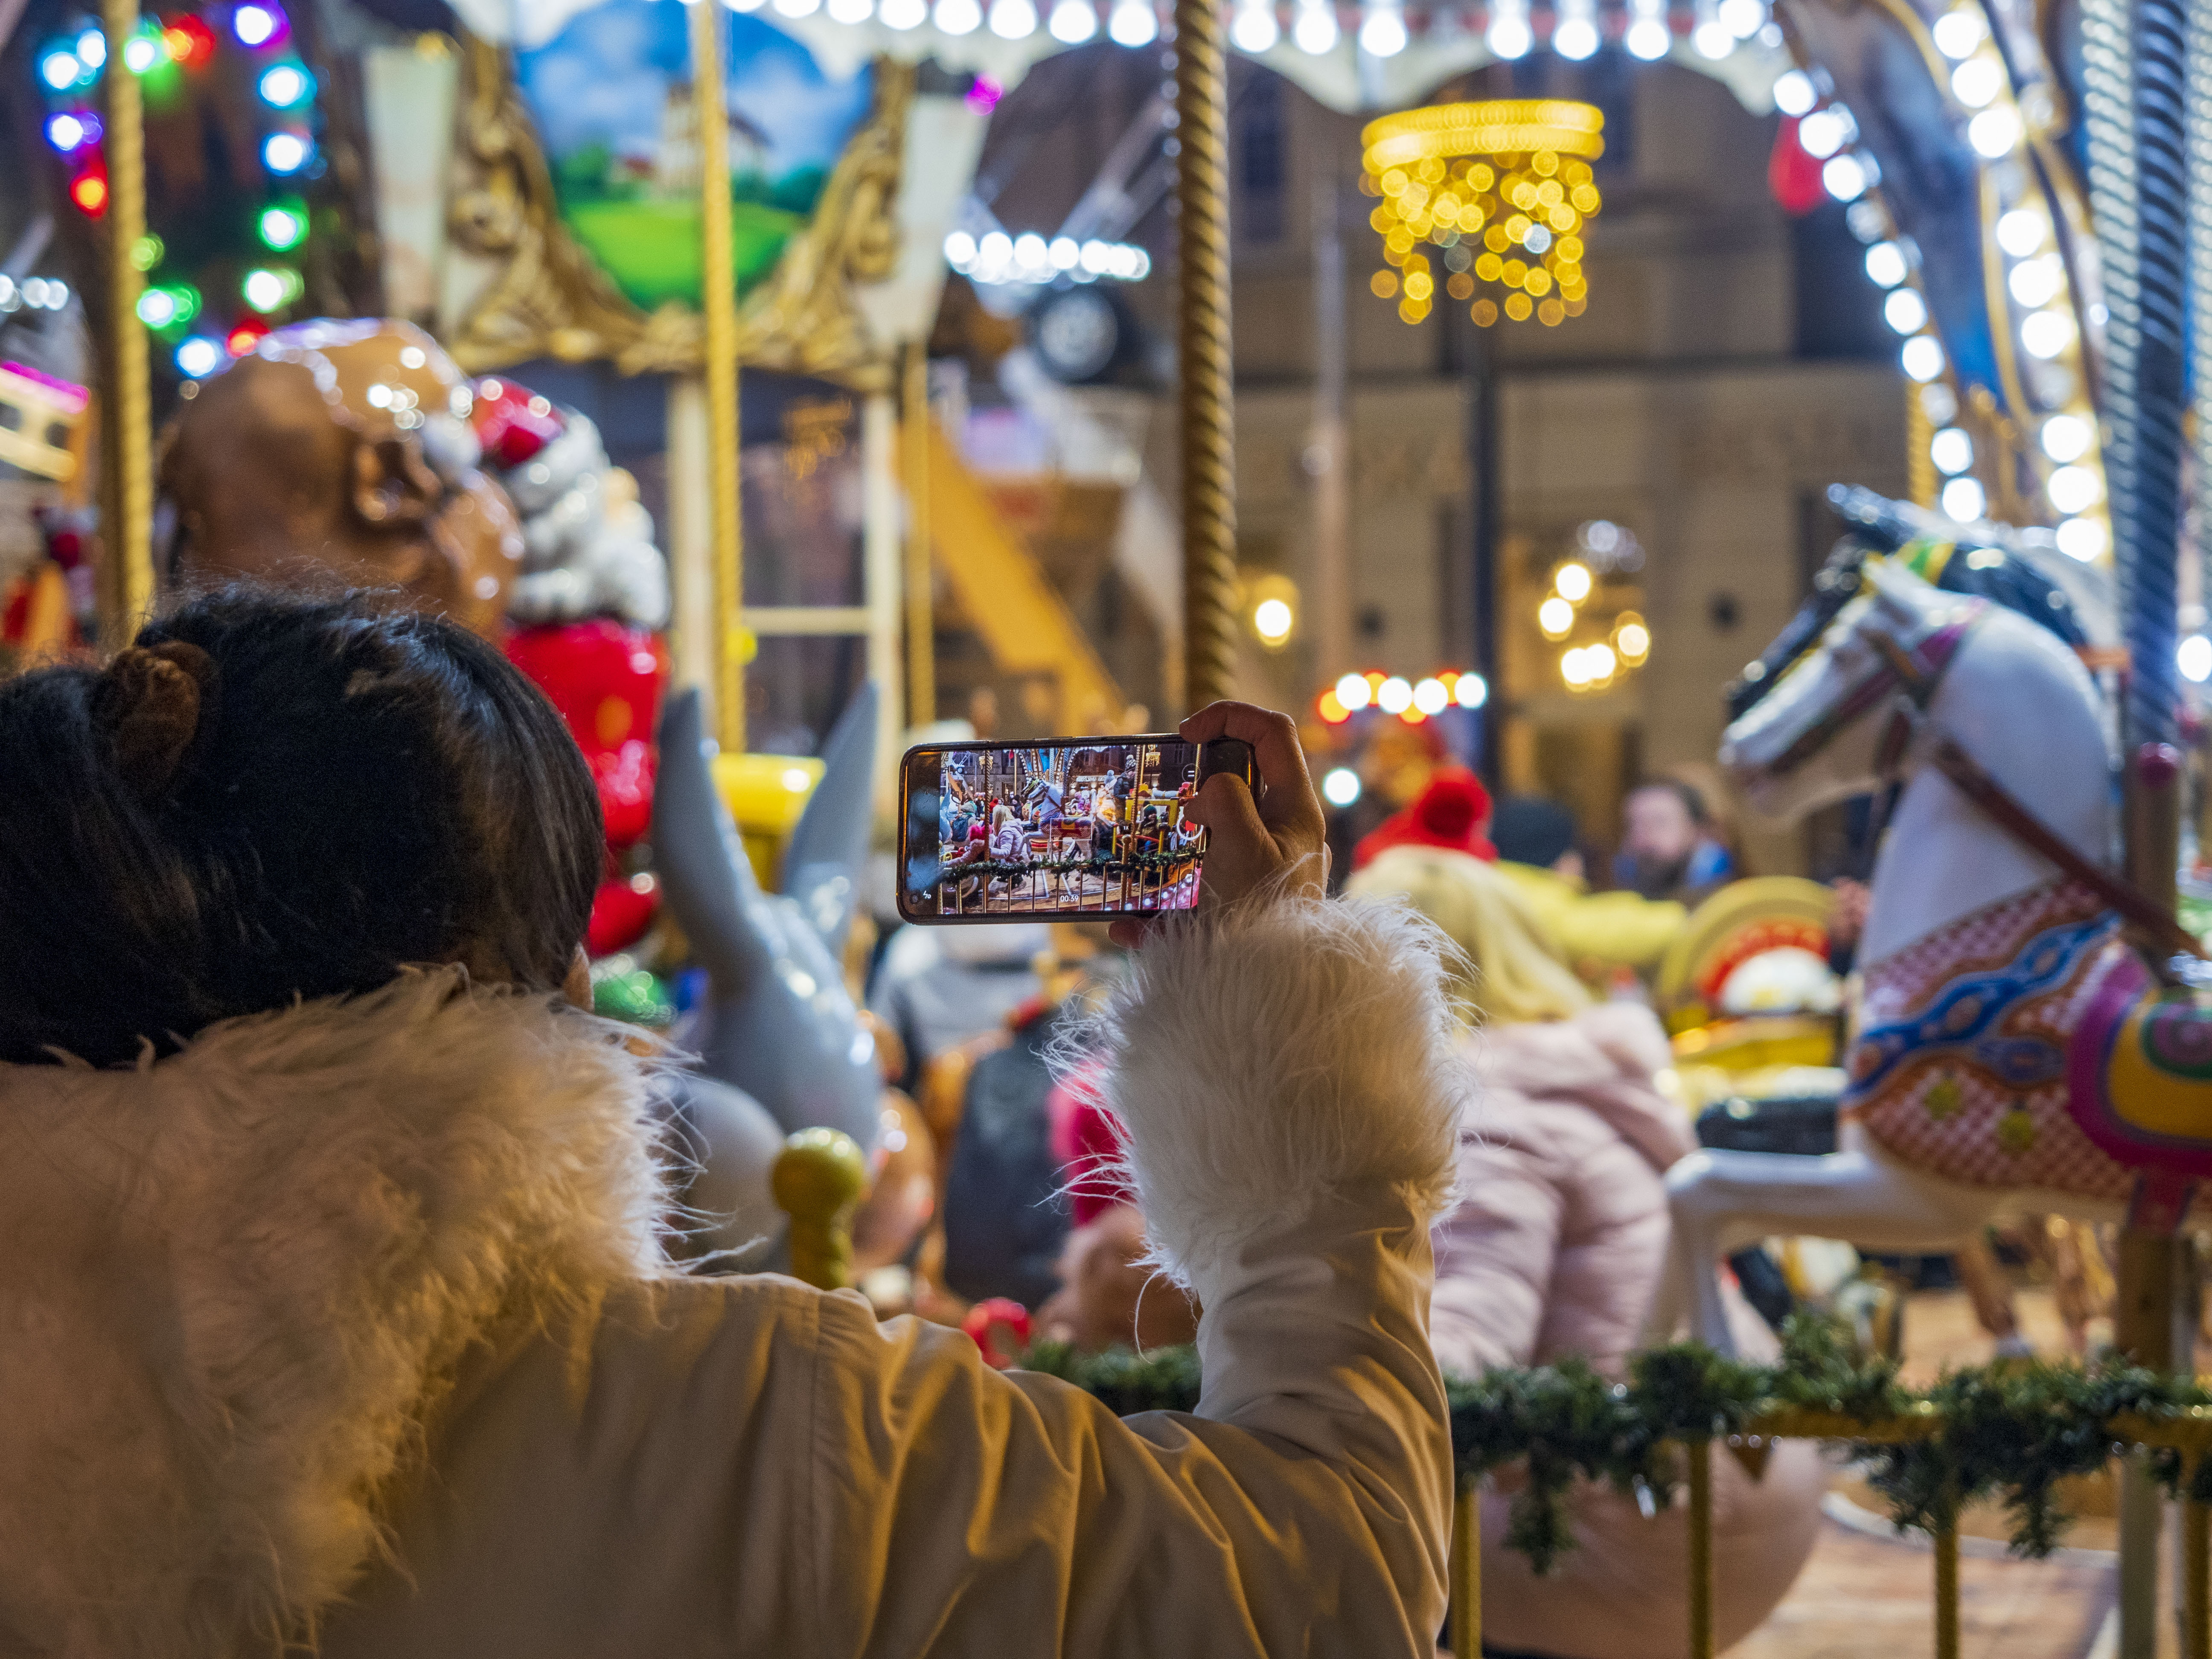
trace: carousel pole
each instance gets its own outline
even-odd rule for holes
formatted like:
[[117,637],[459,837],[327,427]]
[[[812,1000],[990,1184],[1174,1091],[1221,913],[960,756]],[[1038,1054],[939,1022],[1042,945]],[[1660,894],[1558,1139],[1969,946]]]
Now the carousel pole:
[[[1499,658],[1498,554],[1502,513],[1497,326],[1476,326],[1469,349],[1468,455],[1471,488],[1469,525],[1471,667],[1487,679],[1492,700],[1502,696],[1504,678]],[[1492,791],[1503,793],[1502,703],[1488,700],[1479,715],[1478,769]]]
[[133,256],[145,230],[143,103],[138,79],[125,66],[125,47],[139,21],[137,0],[104,0],[102,16],[107,45],[105,123],[108,179],[106,255],[108,400],[102,415],[112,433],[105,451],[114,476],[104,481],[101,644],[113,649],[128,643],[150,606],[153,596],[151,542],[152,490],[148,345],[137,310],[144,283]]
[[2136,346],[2139,297],[2136,283],[2137,237],[2133,118],[2134,88],[2130,0],[2083,0],[2081,13],[2083,105],[2091,203],[2103,296],[2107,310],[2098,410],[2106,436],[2103,447],[2116,562],[2124,565],[2130,540],[2127,516],[2131,506]]
[[2197,325],[2193,331],[2192,378],[2196,391],[2195,462],[2198,560],[2212,565],[2212,7],[2199,5],[2191,9],[2187,46],[2187,95],[2184,111],[2187,135],[2189,283]]
[[1316,347],[1315,399],[1310,453],[1317,452],[1317,465],[1310,465],[1314,549],[1312,611],[1316,616],[1320,683],[1326,684],[1356,667],[1351,637],[1351,465],[1348,419],[1348,354],[1342,183],[1333,166],[1320,173],[1312,198]]
[[2178,553],[2182,527],[2180,481],[2187,273],[2186,177],[2184,121],[2188,0],[2136,0],[2135,70],[2137,210],[2132,441],[2126,536],[2119,568],[2130,658],[2125,711],[2131,767],[2130,844],[2132,880],[2171,909],[2174,901],[2179,838],[2180,690],[2178,666]]
[[745,748],[743,670],[751,637],[744,626],[737,324],[727,134],[728,125],[722,55],[723,8],[714,0],[691,0],[690,21],[693,65],[693,106],[701,153],[702,300],[705,326],[703,363],[707,410],[709,516],[713,602],[710,635],[717,733],[721,750],[735,755]]
[[[2123,715],[2123,791],[2127,877],[2169,910],[2175,902],[2179,793],[2177,580],[2186,196],[2185,146],[2186,0],[2087,0],[2083,12],[2085,104],[2090,149],[2090,184],[2108,312],[2101,412],[2112,437],[2106,453],[2117,567],[2129,660]],[[2160,1226],[2131,1213],[2121,1243],[2117,1346],[2136,1363],[2165,1370],[2191,1358],[2175,1342],[2179,1205]],[[2123,1468],[2118,1659],[2152,1659],[2157,1649],[2160,1500],[2145,1455],[2135,1454]],[[2154,1210],[2139,1181],[2136,1211]]]
[[866,656],[867,676],[878,684],[879,702],[873,769],[878,800],[887,807],[896,799],[897,763],[911,716],[908,714],[902,641],[905,607],[902,592],[906,551],[902,536],[900,431],[895,363],[881,388],[863,392],[860,411],[860,458],[862,465],[864,593],[867,623]]
[[[2187,141],[2189,277],[2190,302],[2193,312],[2191,378],[2195,390],[2194,497],[2197,542],[2193,554],[2200,576],[2212,575],[2212,6],[2199,5],[2191,9],[2187,46],[2187,95],[2184,113]],[[2212,731],[2199,738],[2197,835],[2198,864],[2212,860]]]
[[1177,167],[1180,410],[1182,453],[1181,484],[1184,571],[1185,702],[1194,709],[1235,694],[1237,657],[1228,169],[1226,41],[1219,0],[1177,0],[1175,11]]
[[919,727],[936,720],[933,576],[929,492],[930,422],[927,341],[917,339],[908,346],[903,370],[902,428],[908,522],[903,579],[906,619],[908,722]]
[[1936,428],[1920,394],[1922,388],[1918,384],[1908,381],[1905,389],[1905,412],[1907,495],[1916,505],[1933,510],[1938,503],[1941,480],[1930,453],[1930,443]]

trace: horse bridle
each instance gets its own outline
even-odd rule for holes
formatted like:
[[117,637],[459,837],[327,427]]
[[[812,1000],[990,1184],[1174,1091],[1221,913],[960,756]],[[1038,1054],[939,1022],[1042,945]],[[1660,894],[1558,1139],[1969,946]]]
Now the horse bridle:
[[1884,671],[1863,681],[1789,744],[1766,769],[1776,776],[1785,775],[1818,754],[1832,738],[1874,705],[1893,684],[1902,691],[1876,747],[1876,771],[1884,781],[1894,781],[1918,720],[1935,696],[1964,641],[1988,612],[1987,601],[1970,600],[1961,608],[1963,615],[1928,635],[1923,647],[1936,647],[1933,661],[1925,661],[1887,634],[1873,633],[1865,636],[1883,663]]
[[[1929,762],[2003,831],[2097,895],[2100,901],[2142,932],[2166,954],[2207,958],[2205,947],[2168,912],[2126,879],[2098,866],[2044,823],[1948,732],[1938,729],[1928,750]],[[1944,658],[1931,669],[1887,635],[1874,635],[1872,642],[1903,688],[1877,750],[1877,766],[1885,780],[1892,780],[1914,735],[1926,725],[1926,710],[1966,635],[1980,618],[1978,612],[1965,619]]]

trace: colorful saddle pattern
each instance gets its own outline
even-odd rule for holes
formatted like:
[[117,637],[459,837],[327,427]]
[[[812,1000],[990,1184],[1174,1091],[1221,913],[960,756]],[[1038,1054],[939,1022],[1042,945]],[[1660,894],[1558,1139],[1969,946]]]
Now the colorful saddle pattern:
[[2133,1167],[2152,1167],[2173,1178],[2198,1182],[2212,1176],[2212,1009],[2201,1008],[2186,992],[2160,993],[2140,960],[2131,953],[2102,982],[2086,1006],[2071,1054],[2072,1106],[2088,1138],[2118,1161]]
[[[2138,960],[2119,938],[2118,921],[2087,887],[2062,878],[2014,895],[1960,918],[1866,969],[1842,1109],[1899,1160],[1955,1184],[2009,1188],[2038,1188],[2121,1202],[2129,1197],[2133,1176],[2084,1124],[2072,1098],[2077,1052],[2102,1053],[2100,1041],[2075,1048],[2092,1009],[2132,1002],[2147,983]],[[2090,1061],[2095,1109],[2103,1110],[2102,1067]]]

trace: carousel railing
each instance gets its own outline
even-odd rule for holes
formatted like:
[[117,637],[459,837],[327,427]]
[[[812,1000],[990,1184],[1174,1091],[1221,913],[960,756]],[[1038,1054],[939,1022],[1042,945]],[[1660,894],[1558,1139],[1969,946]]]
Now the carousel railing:
[[[2062,1526],[2056,1484],[2144,1453],[2154,1462],[2144,1473],[2170,1489],[2183,1510],[2179,1570],[2183,1659],[2212,1659],[2212,1395],[2200,1383],[2112,1362],[2096,1369],[2014,1360],[1952,1374],[1928,1395],[1914,1397],[1895,1385],[1893,1364],[1847,1359],[1835,1332],[1799,1326],[1777,1367],[1745,1369],[1692,1344],[1647,1352],[1636,1362],[1634,1384],[1607,1388],[1625,1426],[1613,1431],[1626,1449],[1608,1457],[1589,1454],[1592,1377],[1574,1369],[1492,1374],[1455,1390],[1484,1396],[1454,1405],[1457,1486],[1453,1546],[1453,1651],[1476,1655],[1480,1646],[1480,1486],[1491,1470],[1517,1462],[1552,1461],[1553,1504],[1564,1496],[1563,1464],[1586,1479],[1606,1472],[1619,1485],[1635,1468],[1678,1463],[1686,1501],[1687,1652],[1695,1659],[1715,1656],[1712,1453],[1717,1444],[1757,1468],[1775,1441],[1810,1438],[1850,1448],[1857,1462],[1883,1462],[1894,1522],[1927,1534],[1932,1547],[1931,1618],[1936,1659],[1957,1659],[1961,1650],[1960,1517],[1968,1502],[2000,1495],[2014,1513],[2014,1553],[2035,1557],[2054,1547]],[[1704,1416],[1700,1396],[1718,1404],[1711,1435],[1677,1432],[1637,1442],[1656,1425]],[[1802,1398],[1828,1389],[1850,1405],[1748,1402],[1766,1389]],[[2121,1530],[2120,1577],[2146,1567],[2130,1551],[2157,1547]],[[1562,1546],[1539,1526],[1522,1543],[1543,1571],[1547,1552]],[[1523,1407],[1541,1401],[1533,1423]]]
[[[2164,1416],[2130,1412],[2109,1419],[2116,1448],[2172,1452],[2185,1460],[2180,1557],[2183,1659],[2212,1659],[2212,1507],[2191,1493],[2197,1466],[2212,1441],[2212,1409],[2193,1406]],[[1686,1490],[1688,1651],[1692,1659],[1713,1659],[1716,1653],[1711,1458],[1717,1436],[1680,1442]],[[1869,1444],[1893,1444],[1934,1439],[1945,1427],[1944,1413],[1925,1406],[1911,1413],[1864,1424],[1832,1413],[1793,1408],[1759,1416],[1722,1443],[1758,1448],[1784,1439],[1814,1439]],[[1462,1474],[1457,1481],[1451,1556],[1451,1650],[1456,1656],[1480,1653],[1480,1474]],[[1959,1526],[1956,1516],[1931,1531],[1934,1659],[1959,1659],[1961,1650]]]
[[[1810,1438],[1848,1447],[1860,1462],[1888,1462],[1877,1474],[1899,1528],[1925,1531],[1932,1543],[1931,1618],[1936,1659],[1958,1659],[1961,1650],[1960,1514],[1968,1502],[2001,1495],[2015,1514],[2014,1551],[2038,1556],[2054,1546],[2062,1525],[2055,1485],[2130,1455],[2149,1454],[2183,1510],[2179,1558],[2182,1659],[2212,1659],[2212,1389],[2115,1362],[2096,1368],[2014,1361],[1954,1373],[1917,1396],[1897,1384],[1894,1362],[1857,1355],[1833,1324],[1794,1320],[1777,1365],[1746,1365],[1690,1343],[1647,1352],[1632,1361],[1631,1382],[1616,1384],[1581,1365],[1493,1370],[1474,1381],[1448,1382],[1455,1476],[1450,1575],[1450,1650],[1469,1657],[1481,1651],[1481,1486],[1493,1471],[1518,1465],[1528,1470],[1506,1544],[1530,1556],[1540,1574],[1572,1542],[1565,1499],[1575,1481],[1604,1480],[1663,1507],[1679,1483],[1686,1503],[1687,1649],[1692,1659],[1715,1659],[1713,1462],[1716,1445],[1758,1469],[1772,1442]],[[821,1129],[794,1134],[775,1173],[775,1194],[792,1215],[793,1272],[825,1289],[844,1286],[850,1262],[848,1222],[866,1177],[860,1151],[843,1134]],[[1019,1362],[1082,1386],[1119,1413],[1195,1407],[1200,1388],[1196,1356],[1189,1348],[1083,1356],[1061,1345],[1041,1344]],[[2130,1537],[2122,1530],[2121,1574],[2136,1567]]]

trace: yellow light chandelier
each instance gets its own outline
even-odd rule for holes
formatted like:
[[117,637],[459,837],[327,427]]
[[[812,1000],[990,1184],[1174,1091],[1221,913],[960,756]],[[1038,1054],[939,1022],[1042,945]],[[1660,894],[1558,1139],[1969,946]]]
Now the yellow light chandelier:
[[1453,300],[1467,302],[1478,325],[1492,326],[1500,316],[1554,326],[1584,310],[1589,288],[1583,269],[1584,223],[1601,205],[1590,163],[1603,153],[1602,113],[1593,106],[1573,101],[1508,100],[1426,106],[1382,117],[1363,130],[1363,191],[1382,198],[1370,222],[1382,236],[1387,265],[1370,280],[1378,298],[1398,297],[1401,319],[1418,325],[1432,309],[1440,282],[1429,248],[1445,270],[1441,284]]

